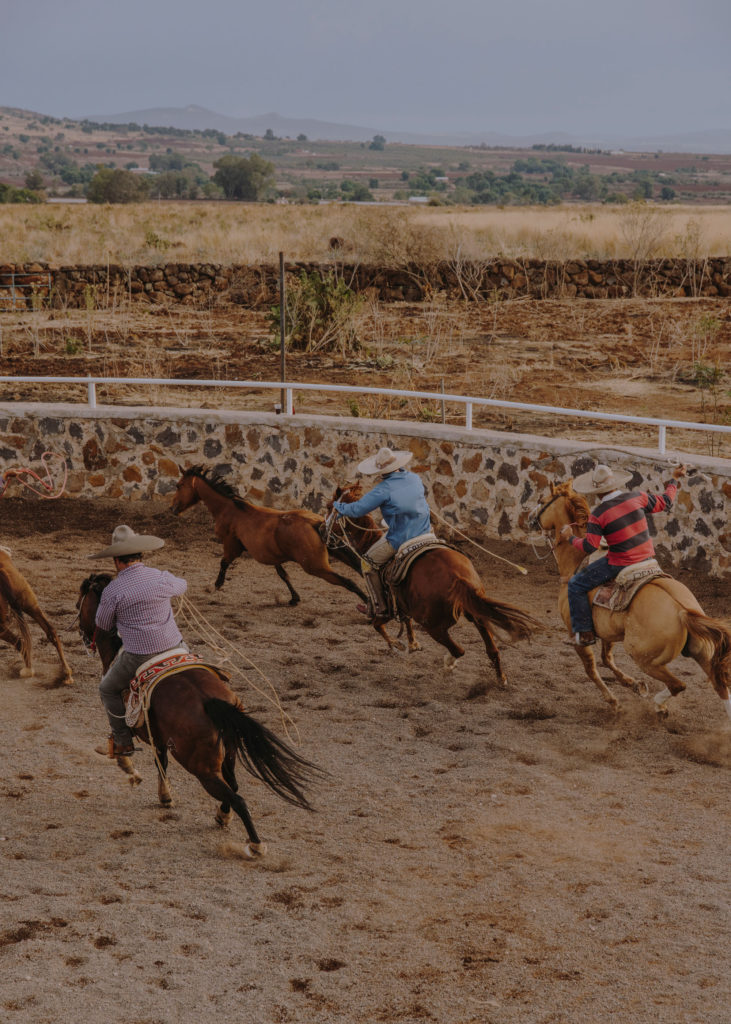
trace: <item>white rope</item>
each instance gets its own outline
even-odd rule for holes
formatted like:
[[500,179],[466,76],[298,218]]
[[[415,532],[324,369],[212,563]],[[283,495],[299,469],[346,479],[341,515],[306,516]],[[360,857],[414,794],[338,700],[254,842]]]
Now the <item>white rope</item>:
[[491,557],[506,563],[524,575],[528,575],[528,570],[524,567],[490,551],[467,536],[432,509],[430,508],[431,513],[451,530]]
[[[225,662],[230,666],[233,674],[240,677],[264,699],[278,710],[284,733],[291,742],[299,743],[300,737],[299,730],[293,718],[284,710],[274,685],[262,670],[238,648],[219,632],[190,601],[183,595],[179,598],[175,613],[176,617],[180,615],[187,627],[191,630]],[[252,681],[232,661],[231,654],[236,655],[261,677],[271,692],[271,695]],[[289,725],[293,729],[296,739],[291,736]]]

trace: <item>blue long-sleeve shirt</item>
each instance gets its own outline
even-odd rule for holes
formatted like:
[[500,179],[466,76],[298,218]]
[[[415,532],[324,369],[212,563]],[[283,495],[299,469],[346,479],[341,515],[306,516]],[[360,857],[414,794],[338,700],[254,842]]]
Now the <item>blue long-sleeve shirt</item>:
[[380,507],[381,513],[388,527],[387,540],[394,549],[412,538],[431,531],[430,513],[422,481],[415,473],[402,469],[386,475],[379,483],[356,502],[348,503],[335,501],[332,506],[337,512],[352,518],[363,516]]

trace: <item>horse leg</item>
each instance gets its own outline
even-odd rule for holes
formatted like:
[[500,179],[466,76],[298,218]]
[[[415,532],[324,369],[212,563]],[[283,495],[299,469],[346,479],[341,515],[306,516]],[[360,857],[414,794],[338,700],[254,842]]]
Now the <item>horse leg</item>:
[[623,685],[632,689],[637,693],[643,696],[648,694],[648,688],[644,681],[637,682],[633,677],[627,675],[619,668],[614,660],[613,654],[614,642],[602,639],[601,654],[601,658],[603,665],[609,669],[617,680]]
[[290,606],[294,606],[298,604],[300,600],[298,593],[295,590],[285,570],[281,564],[275,565],[275,569],[280,578],[284,581],[289,590],[291,595],[291,599],[289,602]]
[[486,650],[487,655],[491,662],[500,686],[507,687],[507,679],[502,668],[499,650],[490,631],[484,624],[465,612],[465,617],[474,624],[483,640]]
[[620,705],[618,699],[611,692],[599,675],[597,670],[593,652],[590,647],[581,647],[577,646],[575,649],[583,665],[588,678],[592,681],[602,694],[605,700],[609,703],[613,710],[618,710]]
[[171,790],[167,778],[168,758],[167,749],[156,747],[158,778],[158,797],[160,805],[167,808],[173,807],[173,799]]
[[[224,758],[221,768],[221,772],[225,781],[234,793],[238,793],[238,784],[235,775],[235,756],[231,756],[227,753]],[[230,803],[226,802],[221,803],[215,817],[216,823],[222,828],[228,827],[232,814]]]
[[232,538],[226,538],[223,545],[223,556],[221,559],[219,572],[215,582],[215,590],[221,589],[225,581],[227,570],[245,549],[244,545],[235,537]]
[[408,645],[408,649],[410,653],[421,650],[421,646],[415,637],[413,626],[413,620],[408,616],[402,619],[406,630]]
[[454,669],[457,659],[464,655],[464,648],[454,642],[450,636],[447,627],[441,623],[437,626],[423,626],[432,638],[443,646],[447,648],[448,653],[444,655],[443,662],[443,667],[446,672],[450,672]]
[[247,856],[251,858],[266,853],[266,846],[261,841],[256,830],[245,802],[226,782],[220,773],[204,775],[198,775],[199,780],[208,793],[221,803],[222,807],[231,806],[241,819],[247,832],[249,840],[245,848]]
[[58,677],[58,682],[63,685],[71,685],[73,681],[71,669],[67,661],[58,636],[55,630],[36,603],[29,606],[25,609],[27,613],[43,630],[48,640],[52,643],[56,650],[61,663],[61,667]]
[[15,633],[4,623],[0,623],[0,639],[7,643],[20,653],[23,659],[24,666],[20,671],[20,677],[29,677],[33,675],[32,660],[32,652],[29,636],[27,641]]
[[324,557],[316,563],[309,558],[299,562],[304,571],[333,585],[342,587],[355,594],[364,602],[368,603],[368,597],[360,586],[346,577],[336,572],[331,568],[326,552],[323,552]]
[[666,666],[649,664],[637,661],[641,668],[649,675],[665,684],[665,688],[654,695],[653,700],[659,717],[666,717],[668,713],[667,702],[670,697],[676,696],[686,689],[686,684],[678,677],[668,670]]

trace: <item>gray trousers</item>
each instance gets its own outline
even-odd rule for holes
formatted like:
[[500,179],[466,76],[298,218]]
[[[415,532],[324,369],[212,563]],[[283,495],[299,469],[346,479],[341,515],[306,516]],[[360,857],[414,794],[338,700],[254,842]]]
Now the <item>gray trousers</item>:
[[[99,687],[100,698],[107,714],[114,740],[118,745],[131,743],[133,734],[125,722],[125,706],[121,691],[128,689],[138,667],[149,660],[164,652],[137,654],[126,651],[122,647],[102,678]],[[177,645],[187,651],[187,644],[181,643]]]

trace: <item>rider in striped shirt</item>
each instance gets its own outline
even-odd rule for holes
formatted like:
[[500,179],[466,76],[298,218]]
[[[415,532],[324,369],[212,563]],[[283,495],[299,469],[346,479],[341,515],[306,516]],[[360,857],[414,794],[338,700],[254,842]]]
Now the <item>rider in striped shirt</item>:
[[623,568],[653,558],[655,551],[649,532],[646,515],[667,511],[671,508],[677,491],[677,480],[685,475],[685,466],[677,467],[673,473],[674,480],[668,482],[662,495],[638,491],[628,492],[623,487],[631,477],[631,473],[617,472],[598,464],[595,469],[574,480],[573,487],[578,493],[599,495],[602,501],[589,516],[585,537],[574,537],[571,525],[564,525],[561,536],[579,550],[588,554],[598,549],[603,537],[608,546],[608,555],[594,561],[574,575],[568,582],[568,595],[572,629],[577,646],[589,646],[596,642],[588,593],[596,587],[616,577]]
[[118,575],[103,589],[96,616],[96,627],[107,632],[116,628],[124,644],[101,680],[99,691],[111,728],[108,747],[97,747],[97,752],[113,757],[129,756],[134,752],[133,735],[125,721],[125,708],[122,691],[128,687],[138,667],[156,655],[176,647],[187,648],[173,616],[170,598],[181,595],[187,590],[187,582],[166,571],[162,571],[142,563],[142,553],[163,547],[164,541],[156,537],[136,534],[127,526],[120,525],[113,533],[111,546],[88,557],[95,558],[112,557]]

